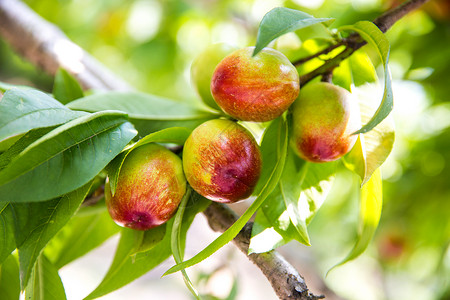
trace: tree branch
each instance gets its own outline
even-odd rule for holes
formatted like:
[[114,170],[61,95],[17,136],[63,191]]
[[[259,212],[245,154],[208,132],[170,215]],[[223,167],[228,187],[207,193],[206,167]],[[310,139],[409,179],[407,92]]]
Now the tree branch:
[[[131,90],[130,86],[115,76],[97,61],[67,38],[58,28],[41,18],[22,2],[15,0],[0,0],[0,35],[15,48],[15,50],[31,62],[50,74],[54,74],[59,67],[63,67],[75,76],[86,89],[121,90]],[[323,298],[323,296],[315,296],[309,292],[304,280],[296,270],[279,254],[275,251],[261,254],[252,254],[247,257],[264,273],[280,299],[288,299],[311,300]],[[213,203],[204,213],[209,223],[214,230],[223,232],[235,222],[237,217],[226,205]],[[251,224],[248,224],[234,240],[238,248],[247,255],[248,248],[251,232]],[[87,201],[98,201],[99,197],[94,198]]]
[[[300,83],[303,85],[318,76],[326,74],[333,70],[336,67],[344,60],[354,53],[357,50],[366,44],[366,41],[361,41],[361,37],[355,33],[339,42],[328,47],[317,53],[307,57],[298,60],[292,63],[297,66],[321,55],[326,54],[339,47],[340,46],[345,46],[345,49],[335,57],[324,62],[324,64],[312,71],[300,77]],[[410,12],[418,8],[429,0],[409,0],[383,14],[374,20],[373,22],[382,32],[386,32],[394,23]]]

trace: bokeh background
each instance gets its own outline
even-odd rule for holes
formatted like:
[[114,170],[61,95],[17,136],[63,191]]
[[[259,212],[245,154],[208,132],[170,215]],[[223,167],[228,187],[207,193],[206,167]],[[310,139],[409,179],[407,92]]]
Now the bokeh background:
[[[410,14],[394,25],[387,33],[391,46],[390,64],[394,88],[396,139],[393,152],[382,168],[384,180],[384,201],[382,218],[374,240],[364,255],[325,276],[327,270],[345,256],[353,245],[357,232],[358,200],[350,182],[357,179],[344,170],[339,174],[331,194],[309,227],[312,246],[308,247],[293,242],[279,249],[298,269],[314,292],[326,294],[331,299],[385,299],[408,300],[450,299],[450,75],[450,0],[432,0],[420,10]],[[254,45],[259,22],[266,12],[277,5],[299,9],[318,17],[332,17],[336,19],[332,27],[364,20],[371,20],[401,1],[391,0],[223,0],[25,0],[27,4],[48,21],[55,23],[75,42],[139,90],[184,101],[196,101],[197,97],[190,83],[190,66],[194,58],[211,43],[226,42],[241,47]],[[230,245],[190,271],[191,277],[204,293],[209,293],[213,299],[276,299],[275,295],[260,272]],[[116,236],[90,254],[61,269],[61,275],[69,300],[80,299],[88,294],[100,281],[111,262],[117,240]],[[191,299],[178,274],[160,279],[161,274],[174,263],[169,262],[122,289],[101,299]],[[4,41],[0,39],[0,81],[31,85],[50,92],[54,79],[15,55]],[[199,215],[189,233],[186,257],[195,254],[218,234],[211,231],[203,217]],[[294,45],[307,42],[308,34],[294,40]]]

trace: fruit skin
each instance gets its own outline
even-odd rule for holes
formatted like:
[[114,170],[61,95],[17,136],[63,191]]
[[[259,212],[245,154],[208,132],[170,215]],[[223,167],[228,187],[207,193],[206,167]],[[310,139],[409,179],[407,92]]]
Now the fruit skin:
[[291,138],[291,145],[296,153],[303,159],[313,162],[324,162],[333,161],[338,159],[350,151],[357,139],[357,135],[350,135],[360,128],[360,119],[359,106],[357,100],[353,98],[352,94],[345,89],[326,82],[315,82],[303,87],[298,98],[292,106],[293,124],[293,130]]
[[113,197],[111,193],[108,180],[105,185],[105,199],[108,210],[112,218],[118,225],[138,230],[147,230],[162,224],[169,220],[175,213],[186,190],[186,180],[183,172],[181,159],[176,155],[162,146],[155,144],[146,144],[135,149],[130,152],[123,163],[119,176],[116,191]]
[[262,161],[259,147],[250,132],[240,125],[230,120],[218,119],[214,119],[206,122],[197,127],[192,133],[185,143],[183,153],[183,165],[185,174],[188,181],[194,190],[203,196],[213,201],[225,203],[232,203],[249,197],[257,183],[260,175]]
[[210,86],[212,75],[218,63],[226,56],[238,48],[225,43],[216,43],[218,44],[213,44],[208,47],[196,57],[191,66],[191,81],[193,85],[200,97],[206,105],[217,110],[221,110],[214,100],[211,93]]
[[261,122],[273,120],[282,114],[294,101],[298,95],[300,87],[299,76],[297,70],[281,52],[269,48],[265,48],[254,57],[252,57],[254,47],[249,47],[237,50],[224,58],[217,66],[214,72],[211,83],[211,91],[214,99],[224,112],[233,117],[239,120]]

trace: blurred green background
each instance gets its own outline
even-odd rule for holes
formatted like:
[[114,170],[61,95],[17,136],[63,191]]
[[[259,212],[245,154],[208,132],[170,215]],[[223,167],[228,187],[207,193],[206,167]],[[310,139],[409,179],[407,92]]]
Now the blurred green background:
[[[409,15],[397,23],[387,34],[391,47],[390,65],[393,76],[395,109],[396,139],[393,153],[382,168],[384,180],[384,205],[381,223],[372,244],[363,256],[332,272],[324,279],[327,286],[344,299],[450,299],[450,101],[450,0],[435,0],[429,2],[424,8]],[[277,5],[303,10],[317,17],[332,17],[336,19],[332,27],[364,20],[371,20],[400,1],[362,0],[353,1],[341,0],[297,0],[293,1],[273,0],[71,0],[27,0],[26,3],[47,20],[56,24],[75,42],[139,90],[182,100],[191,100],[197,97],[190,83],[190,65],[195,56],[211,43],[226,42],[241,47],[254,44],[258,25],[265,13]],[[309,227],[312,246],[287,245],[280,250],[302,267],[302,258],[295,255],[296,251],[306,251],[312,259],[316,273],[323,278],[330,267],[344,257],[353,245],[357,230],[358,204],[357,195],[349,187],[357,178],[343,170],[338,177],[332,193]],[[51,92],[53,79],[15,55],[5,42],[0,39],[0,81],[32,85]],[[302,38],[297,43],[305,43],[308,38]]]

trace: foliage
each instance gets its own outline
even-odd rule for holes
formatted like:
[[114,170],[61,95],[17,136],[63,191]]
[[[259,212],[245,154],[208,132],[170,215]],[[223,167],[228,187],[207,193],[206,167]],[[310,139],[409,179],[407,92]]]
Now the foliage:
[[[272,250],[293,240],[315,247],[315,234],[320,234],[314,225],[315,217],[328,200],[337,197],[332,183],[348,169],[359,177],[357,184],[350,187],[359,197],[360,202],[358,232],[354,240],[348,239],[354,246],[350,253],[329,263],[333,266],[345,256],[344,262],[356,258],[367,248],[375,233],[380,217],[382,200],[380,167],[388,157],[394,144],[394,129],[389,114],[392,107],[392,84],[388,69],[389,41],[371,22],[360,22],[343,26],[336,17],[339,30],[356,31],[373,46],[363,48],[344,61],[334,72],[333,82],[359,95],[362,124],[368,124],[360,130],[357,143],[351,152],[341,161],[323,164],[314,164],[301,160],[288,147],[290,131],[290,113],[261,126],[263,131],[261,146],[264,168],[255,195],[255,200],[237,222],[202,251],[190,259],[183,261],[186,233],[195,215],[205,209],[210,202],[194,192],[187,196],[174,219],[162,226],[145,233],[120,229],[109,220],[102,200],[90,212],[91,207],[83,207],[82,202],[93,197],[95,191],[103,183],[107,172],[113,192],[121,165],[128,152],[142,144],[154,142],[166,145],[182,145],[193,128],[207,120],[221,116],[193,101],[177,101],[151,94],[133,92],[83,93],[78,83],[65,70],[60,70],[55,78],[52,96],[36,90],[2,84],[0,88],[5,92],[0,102],[0,227],[0,253],[1,271],[15,276],[0,276],[0,295],[18,295],[19,268],[21,287],[33,299],[65,299],[64,290],[58,274],[58,269],[92,250],[113,234],[120,232],[120,239],[114,259],[102,282],[86,299],[94,299],[118,289],[151,270],[173,255],[176,263],[166,274],[181,270],[191,290],[195,290],[184,270],[213,254],[232,239],[256,212],[249,253],[260,253]],[[295,52],[304,57],[341,39],[328,28],[328,18],[316,18],[303,12],[278,8],[264,16],[258,31],[257,46],[279,46],[278,41],[292,33],[305,42],[295,48]],[[373,50],[380,55],[384,70],[384,95],[374,100],[361,87],[378,85],[375,69],[370,59]],[[316,58],[298,68],[300,75],[310,72],[310,66],[319,63],[321,59]],[[158,50],[164,63],[173,58],[171,51]],[[435,146],[432,141],[421,146],[432,152]],[[415,191],[410,187],[402,187],[410,196]],[[339,53],[332,52],[326,59],[331,59]],[[316,38],[306,31],[319,32]],[[332,218],[336,220],[344,216],[336,214]],[[161,77],[169,78],[166,69]],[[393,183],[388,183],[388,190],[393,189]],[[411,154],[420,158],[420,152]],[[407,214],[416,215],[411,209]],[[440,135],[446,136],[446,128]],[[425,222],[431,228],[435,224]],[[400,210],[391,206],[390,210]],[[15,248],[19,254],[12,253]]]

